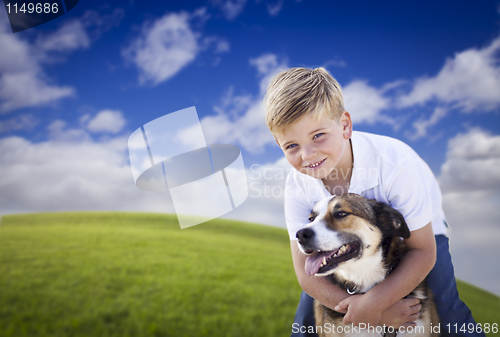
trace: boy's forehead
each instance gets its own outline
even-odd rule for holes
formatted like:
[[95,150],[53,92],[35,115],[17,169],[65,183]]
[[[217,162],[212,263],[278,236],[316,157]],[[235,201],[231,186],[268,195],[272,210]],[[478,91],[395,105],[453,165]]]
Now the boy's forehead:
[[307,135],[315,131],[329,126],[330,122],[336,122],[326,114],[321,113],[316,115],[310,114],[303,116],[298,120],[290,124],[283,127],[276,131],[274,135],[277,140],[280,144],[301,136],[302,135]]

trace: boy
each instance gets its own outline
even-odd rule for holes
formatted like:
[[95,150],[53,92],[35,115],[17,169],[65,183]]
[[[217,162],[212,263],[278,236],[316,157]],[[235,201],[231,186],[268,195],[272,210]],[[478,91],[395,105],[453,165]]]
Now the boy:
[[[441,321],[441,333],[446,336],[449,322],[452,326],[472,323],[476,326],[469,309],[458,297],[446,234],[446,222],[441,206],[441,195],[437,181],[428,167],[411,148],[397,140],[365,133],[353,132],[350,114],[344,110],[341,88],[325,69],[292,68],[279,74],[271,80],[266,96],[266,122],[293,169],[288,176],[285,193],[285,215],[291,241],[292,258],[299,283],[303,290],[291,335],[315,336],[308,327],[314,325],[311,296],[332,309],[346,314],[344,319],[345,323],[393,326],[397,328],[414,326],[421,307],[418,299],[403,299],[428,275],[429,287],[433,290]],[[411,231],[411,236],[405,242],[409,250],[398,266],[386,279],[364,294],[350,295],[323,278],[307,275],[304,270],[305,256],[298,249],[295,233],[308,224],[308,216],[316,202],[328,196],[341,194],[349,192],[356,193],[387,203],[402,213]]]

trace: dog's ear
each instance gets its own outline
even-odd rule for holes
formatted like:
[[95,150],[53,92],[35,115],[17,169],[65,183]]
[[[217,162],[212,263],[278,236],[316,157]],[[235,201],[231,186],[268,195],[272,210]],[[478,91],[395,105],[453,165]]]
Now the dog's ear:
[[379,224],[383,231],[392,236],[399,236],[408,239],[410,236],[410,232],[404,218],[400,212],[382,202],[372,200],[372,206],[375,212],[376,217]]

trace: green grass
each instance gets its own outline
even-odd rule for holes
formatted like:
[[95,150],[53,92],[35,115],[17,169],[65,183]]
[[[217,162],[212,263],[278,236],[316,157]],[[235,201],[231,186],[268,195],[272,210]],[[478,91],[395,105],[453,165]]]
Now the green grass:
[[[131,213],[49,213],[3,216],[0,225],[0,336],[51,336],[120,336],[289,336],[300,291],[293,269],[287,232],[283,229],[225,220],[214,220],[208,223],[181,230],[175,216]],[[464,283],[459,283],[461,297],[470,305],[477,320],[483,323],[499,322],[500,302],[498,297]]]
[[[491,325],[495,323],[500,327],[500,298],[497,296],[489,292],[474,286],[463,281],[457,280],[457,285],[460,297],[470,308],[477,323],[481,323],[484,327],[485,322]],[[489,333],[488,336],[500,336],[500,333]]]

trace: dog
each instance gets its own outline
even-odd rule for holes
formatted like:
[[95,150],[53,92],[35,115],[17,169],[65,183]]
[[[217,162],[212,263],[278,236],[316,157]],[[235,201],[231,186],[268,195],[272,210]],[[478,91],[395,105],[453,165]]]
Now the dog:
[[[307,274],[325,277],[350,294],[363,294],[382,281],[397,266],[405,252],[403,238],[410,238],[410,232],[402,215],[396,210],[381,202],[367,199],[357,194],[350,193],[324,199],[317,203],[309,217],[310,224],[297,232],[299,248],[306,256],[305,269]],[[315,300],[314,308],[316,323],[316,331],[320,337],[333,336],[407,336],[438,336],[432,332],[440,323],[432,295],[424,280],[409,296],[420,298],[422,306],[416,327],[410,328],[403,332],[393,328],[373,327],[360,330],[361,326],[355,328],[351,325],[344,325],[343,320],[344,314],[332,310]]]

